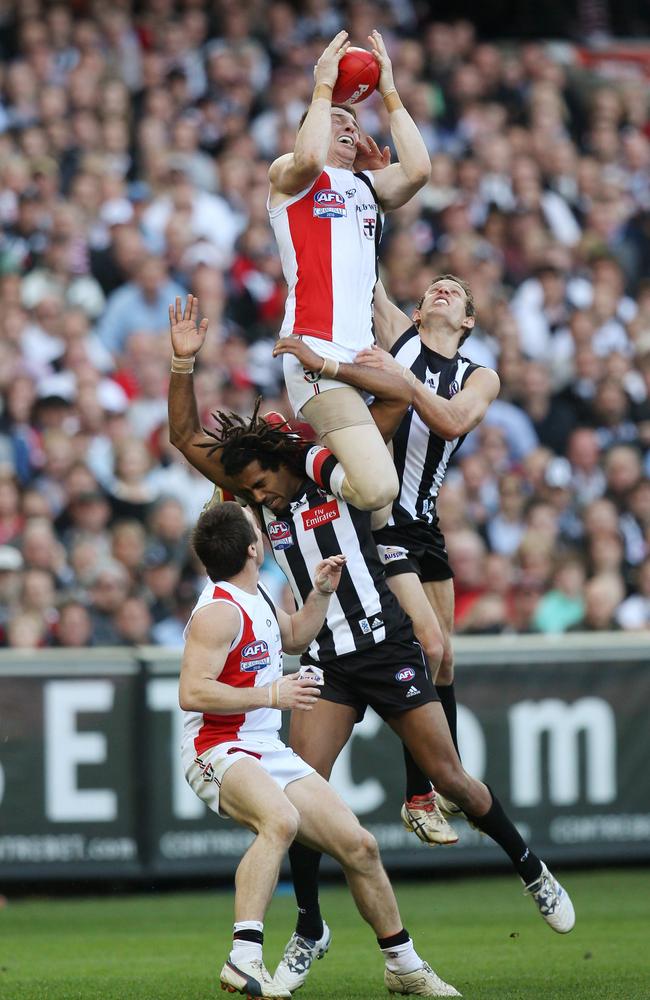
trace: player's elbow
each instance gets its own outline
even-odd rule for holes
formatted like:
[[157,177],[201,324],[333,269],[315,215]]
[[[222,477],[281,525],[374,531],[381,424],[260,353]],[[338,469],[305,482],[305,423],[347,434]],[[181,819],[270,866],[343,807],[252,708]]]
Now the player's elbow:
[[179,705],[182,711],[193,712],[203,712],[205,709],[204,701],[201,690],[197,685],[185,682],[181,680],[179,687]]
[[427,156],[427,159],[414,165],[412,169],[409,173],[409,178],[416,191],[420,190],[429,180],[431,176],[431,163]]

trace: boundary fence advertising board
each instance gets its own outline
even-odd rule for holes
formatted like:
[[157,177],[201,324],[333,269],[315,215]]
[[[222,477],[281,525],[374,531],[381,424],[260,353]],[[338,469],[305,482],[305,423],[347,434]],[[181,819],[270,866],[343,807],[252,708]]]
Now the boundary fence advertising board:
[[[210,813],[185,784],[178,751],[183,720],[177,702],[178,655],[156,648],[0,654],[0,879],[206,877],[230,874],[251,836]],[[612,635],[459,639],[456,644],[461,753],[466,768],[494,788],[523,833],[549,862],[650,860],[650,643],[645,636]],[[505,865],[508,861],[490,841],[459,822],[460,843],[452,848],[428,849],[402,828],[399,815],[404,783],[401,747],[395,737],[370,710],[338,760],[332,782],[380,843],[385,863],[394,870]]]

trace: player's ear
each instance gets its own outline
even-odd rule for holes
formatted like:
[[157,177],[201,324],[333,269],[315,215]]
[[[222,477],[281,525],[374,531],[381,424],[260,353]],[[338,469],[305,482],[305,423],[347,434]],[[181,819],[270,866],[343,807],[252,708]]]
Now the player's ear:
[[415,308],[412,314],[412,318],[413,324],[417,327],[419,327],[421,322],[421,313],[419,308]]
[[473,329],[476,321],[476,317],[472,315],[473,316],[466,316],[461,325],[462,325],[463,329],[468,331]]

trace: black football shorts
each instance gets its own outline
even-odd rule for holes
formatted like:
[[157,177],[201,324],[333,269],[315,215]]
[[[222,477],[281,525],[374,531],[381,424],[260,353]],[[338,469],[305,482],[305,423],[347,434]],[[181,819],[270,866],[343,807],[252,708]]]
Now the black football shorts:
[[[385,719],[425,704],[439,700],[421,647],[410,630],[404,630],[406,637],[388,639],[362,652],[349,654],[332,661],[318,664],[324,671],[324,683],[321,689],[321,699],[349,706],[356,710],[358,723],[363,717],[367,706],[371,706],[379,716]],[[303,663],[307,661],[308,657],[302,657]]]
[[416,573],[422,582],[450,580],[454,575],[448,560],[444,537],[438,526],[438,518],[431,524],[419,520],[415,520],[406,525],[386,526],[374,532],[373,536],[387,577],[395,576],[407,573]]

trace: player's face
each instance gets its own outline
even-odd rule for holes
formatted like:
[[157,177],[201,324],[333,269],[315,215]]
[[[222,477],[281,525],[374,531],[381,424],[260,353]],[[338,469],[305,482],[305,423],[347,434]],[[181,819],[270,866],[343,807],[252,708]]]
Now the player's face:
[[444,319],[447,325],[459,331],[468,327],[468,320],[470,327],[474,325],[474,317],[467,317],[466,312],[467,297],[463,288],[453,280],[443,279],[431,284],[425,294],[419,313],[421,322]]
[[332,135],[328,159],[347,167],[352,165],[354,161],[360,136],[359,127],[351,114],[342,109],[333,109],[331,115]]
[[297,477],[288,471],[282,468],[276,471],[262,468],[259,462],[256,460],[251,463],[239,474],[238,479],[244,489],[256,502],[265,506],[275,512],[284,510],[295,493],[298,485]]

